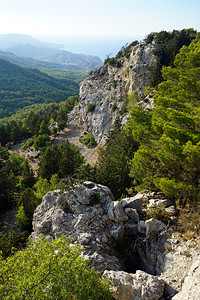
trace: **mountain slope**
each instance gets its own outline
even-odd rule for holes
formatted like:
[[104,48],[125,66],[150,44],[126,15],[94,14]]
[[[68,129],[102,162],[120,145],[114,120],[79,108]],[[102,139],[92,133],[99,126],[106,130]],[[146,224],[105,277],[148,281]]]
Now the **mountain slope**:
[[41,103],[60,102],[66,100],[70,96],[78,94],[79,85],[71,80],[66,80],[56,79],[45,74],[35,69],[27,68],[22,67],[11,63],[7,61],[0,59],[0,118],[4,117],[9,116],[14,113],[18,110],[24,107],[31,105],[35,103]]
[[[161,71],[163,66],[173,65],[174,58],[184,44],[188,46],[197,35],[197,31],[193,29],[184,29],[180,31],[174,30],[171,32],[162,31],[158,33],[151,33],[144,42],[139,44],[137,40],[132,43],[121,48],[116,57],[106,59],[103,67],[93,73],[93,75],[84,80],[80,86],[80,102],[78,107],[73,110],[70,114],[72,121],[83,125],[84,129],[92,133],[98,143],[104,144],[106,138],[109,131],[117,118],[119,118],[123,124],[127,119],[127,110],[132,106],[137,104],[146,109],[152,109],[153,105],[152,92],[145,98],[144,93],[149,86],[154,89],[163,80]],[[92,106],[94,109],[91,111],[87,108]]]
[[[108,133],[114,123],[116,118],[119,117],[122,122],[126,120],[127,104],[128,95],[134,92],[140,101],[143,97],[143,94],[149,83],[149,68],[156,59],[153,53],[155,45],[142,43],[135,46],[130,47],[130,52],[128,57],[122,56],[116,59],[114,63],[109,62],[102,67],[89,77],[82,82],[80,86],[80,99],[79,106],[74,108],[72,112],[69,115],[69,121],[83,125],[84,129],[91,132],[98,144],[104,144]],[[89,111],[88,107],[92,104],[94,108],[94,111]],[[150,102],[144,104],[151,107],[151,100]],[[143,101],[140,105],[144,105]]]
[[[18,56],[11,52],[3,51],[0,50],[0,58],[8,61],[12,63],[20,64],[20,65],[33,68],[46,68],[61,69],[65,69],[70,68],[63,64],[47,62],[39,60],[34,59],[29,57]],[[70,67],[73,68],[73,67],[74,66]],[[75,70],[75,67],[74,68]]]

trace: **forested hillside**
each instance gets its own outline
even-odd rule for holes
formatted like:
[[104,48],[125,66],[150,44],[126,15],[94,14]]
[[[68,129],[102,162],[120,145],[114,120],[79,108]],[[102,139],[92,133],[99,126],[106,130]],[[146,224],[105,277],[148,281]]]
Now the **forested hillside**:
[[138,190],[146,188],[152,190],[159,189],[167,195],[183,203],[189,202],[194,203],[199,202],[200,196],[199,192],[200,176],[200,113],[200,41],[197,37],[189,46],[182,47],[179,54],[175,58],[173,67],[165,67],[161,70],[164,81],[159,85],[154,97],[156,108],[151,111],[146,111],[136,105],[131,111],[131,119],[127,127],[129,134],[140,143],[139,149],[135,154],[132,160],[131,175],[134,179]]
[[43,103],[58,102],[65,101],[69,96],[78,95],[79,84],[69,79],[66,80],[62,79],[58,79],[51,77],[46,74],[39,71],[39,70],[21,67],[21,66],[13,64],[7,61],[0,59],[0,118],[9,116],[13,114],[19,110],[27,106],[38,103]]

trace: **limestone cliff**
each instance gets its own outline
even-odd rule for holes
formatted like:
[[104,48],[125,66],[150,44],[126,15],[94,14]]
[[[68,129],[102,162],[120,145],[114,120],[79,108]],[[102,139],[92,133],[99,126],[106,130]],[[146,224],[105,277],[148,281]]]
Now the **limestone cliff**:
[[[115,59],[115,63],[111,65],[108,63],[95,72],[81,83],[80,90],[80,104],[69,114],[69,122],[75,122],[83,125],[85,130],[92,133],[99,145],[104,143],[108,132],[114,123],[116,117],[119,117],[124,123],[127,117],[127,114],[125,114],[125,110],[127,95],[133,91],[140,101],[143,99],[143,94],[149,82],[149,68],[156,59],[153,54],[154,46],[153,44],[148,44],[142,43],[132,47],[128,58],[124,56]],[[151,108],[152,104],[149,100],[149,103],[140,102],[140,104]],[[94,109],[92,112],[88,111],[88,105],[93,104]]]

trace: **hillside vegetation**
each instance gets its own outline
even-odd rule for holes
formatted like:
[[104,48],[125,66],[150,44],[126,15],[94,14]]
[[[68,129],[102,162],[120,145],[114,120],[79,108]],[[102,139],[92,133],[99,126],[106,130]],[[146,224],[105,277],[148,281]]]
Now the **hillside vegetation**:
[[37,103],[43,103],[58,102],[65,101],[69,96],[78,95],[79,84],[69,79],[66,80],[62,79],[58,79],[51,77],[46,74],[39,71],[39,70],[22,67],[18,65],[13,64],[7,61],[0,59],[0,118],[6,117],[11,115],[23,108],[31,105]]
[[159,86],[154,98],[157,107],[151,111],[145,111],[136,105],[131,111],[131,119],[127,127],[129,134],[140,143],[139,149],[135,154],[131,164],[131,175],[135,179],[137,191],[146,188],[152,190],[159,189],[167,195],[184,202],[188,201],[195,202],[200,200],[199,188],[200,180],[200,126],[199,111],[200,107],[199,103],[200,99],[200,40],[196,39],[188,47],[184,46],[174,61],[174,67],[163,67],[162,74],[164,80]]

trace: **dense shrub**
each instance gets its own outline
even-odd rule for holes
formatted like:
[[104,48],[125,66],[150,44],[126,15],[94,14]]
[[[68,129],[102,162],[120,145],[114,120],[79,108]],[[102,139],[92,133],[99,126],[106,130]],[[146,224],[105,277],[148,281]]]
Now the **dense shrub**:
[[96,105],[91,103],[90,103],[87,108],[88,113],[89,112],[93,112],[95,109]]
[[151,219],[149,218],[154,218],[159,220],[165,223],[166,224],[168,224],[169,219],[170,215],[168,212],[167,213],[164,206],[158,206],[160,207],[152,208],[147,209],[146,214],[146,220]]
[[0,299],[36,299],[40,300],[47,299],[75,299],[80,300],[85,299],[96,300],[111,299],[109,288],[107,282],[100,279],[99,274],[92,269],[88,268],[88,261],[80,257],[82,251],[78,244],[70,246],[71,240],[66,240],[65,236],[50,243],[44,238],[41,238],[35,245],[32,241],[27,248],[17,252],[6,260],[0,259]]
[[95,139],[91,133],[87,133],[89,134],[86,134],[85,138],[82,139],[84,140],[82,140],[85,145],[89,148],[91,148],[96,147],[97,143],[95,140]]

